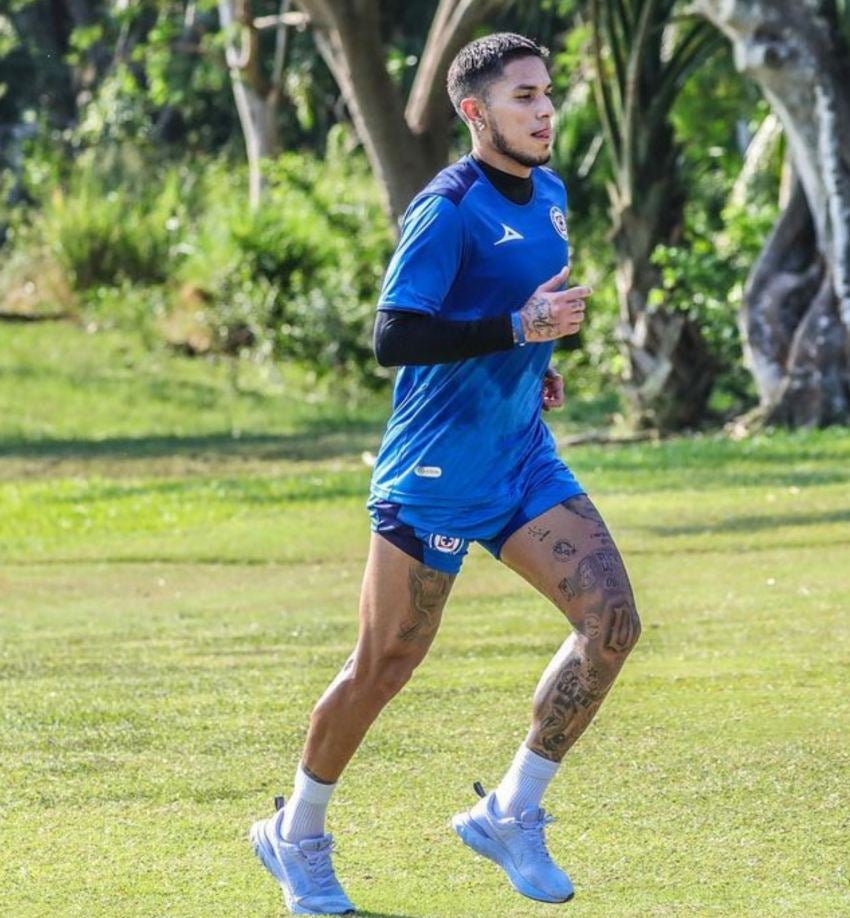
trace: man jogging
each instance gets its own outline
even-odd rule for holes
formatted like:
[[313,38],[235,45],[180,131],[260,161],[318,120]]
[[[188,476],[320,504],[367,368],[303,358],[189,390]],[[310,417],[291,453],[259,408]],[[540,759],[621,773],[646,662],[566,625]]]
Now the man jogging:
[[562,378],[549,368],[554,340],[580,330],[589,288],[567,288],[566,194],[561,180],[547,168],[554,128],[546,50],[518,34],[496,34],[470,43],[457,54],[447,77],[452,103],[471,131],[472,153],[438,174],[410,205],[382,289],[375,331],[376,356],[383,365],[398,365],[392,412],[374,469],[369,505],[373,530],[360,601],[358,640],[351,656],[315,706],[291,798],[271,817],[254,824],[250,833],[257,855],[282,885],[289,910],[298,914],[342,914],[354,909],[334,873],[324,815],[338,779],[380,711],[406,683],[434,640],[447,599],[470,542],[476,540],[548,598],[566,617],[573,629],[543,674],[533,698],[531,728],[499,785],[470,808],[451,821],[462,842],[502,867],[515,890],[537,901],[564,902],[573,896],[572,882],[546,851],[541,801],[563,758],[594,716],[639,635],[640,625],[625,567],[605,523],[557,452],[541,411],[563,404]]

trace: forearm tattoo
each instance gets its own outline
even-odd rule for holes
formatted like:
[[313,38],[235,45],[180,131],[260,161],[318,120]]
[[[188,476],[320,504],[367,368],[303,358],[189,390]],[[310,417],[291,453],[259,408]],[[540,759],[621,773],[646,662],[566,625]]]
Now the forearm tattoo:
[[551,308],[547,299],[541,295],[535,293],[520,312],[524,332],[527,338],[532,334],[549,338],[557,327],[551,313]]
[[439,626],[442,611],[454,580],[454,576],[436,570],[424,564],[417,562],[411,566],[408,581],[411,614],[401,625],[398,636],[404,642],[428,645],[433,638]]

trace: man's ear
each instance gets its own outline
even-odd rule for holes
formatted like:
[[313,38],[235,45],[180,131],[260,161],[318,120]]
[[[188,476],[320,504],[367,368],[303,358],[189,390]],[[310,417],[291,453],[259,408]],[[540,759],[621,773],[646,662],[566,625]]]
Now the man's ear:
[[475,97],[467,97],[460,101],[459,106],[461,112],[467,124],[475,128],[479,123],[483,127],[485,120],[483,113],[483,107],[479,99]]

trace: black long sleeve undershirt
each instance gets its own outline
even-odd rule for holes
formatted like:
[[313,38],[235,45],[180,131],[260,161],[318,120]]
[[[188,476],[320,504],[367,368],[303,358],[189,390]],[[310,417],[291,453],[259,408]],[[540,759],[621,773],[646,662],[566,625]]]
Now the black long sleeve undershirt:
[[510,349],[514,346],[511,315],[467,321],[453,321],[402,310],[379,310],[374,328],[373,345],[376,358],[381,366],[426,366],[448,363]]
[[[382,366],[425,366],[448,363],[510,349],[514,346],[510,315],[469,321],[453,321],[402,310],[379,310],[374,328],[373,345],[377,361]],[[475,157],[476,162],[496,189],[515,204],[527,204],[533,195],[532,176],[520,177],[500,170]]]

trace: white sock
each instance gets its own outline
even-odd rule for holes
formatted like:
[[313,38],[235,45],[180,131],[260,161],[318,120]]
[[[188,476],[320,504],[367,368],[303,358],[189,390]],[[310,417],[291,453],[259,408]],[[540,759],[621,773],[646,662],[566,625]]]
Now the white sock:
[[552,779],[559,769],[560,763],[545,759],[532,751],[523,743],[517,752],[507,772],[495,791],[496,807],[503,816],[519,818],[526,809],[539,807],[544,793]]
[[296,772],[293,794],[284,807],[284,817],[281,829],[282,838],[288,843],[297,843],[305,839],[321,837],[325,834],[324,827],[327,807],[336,784],[326,784],[315,780],[308,776],[300,764]]

